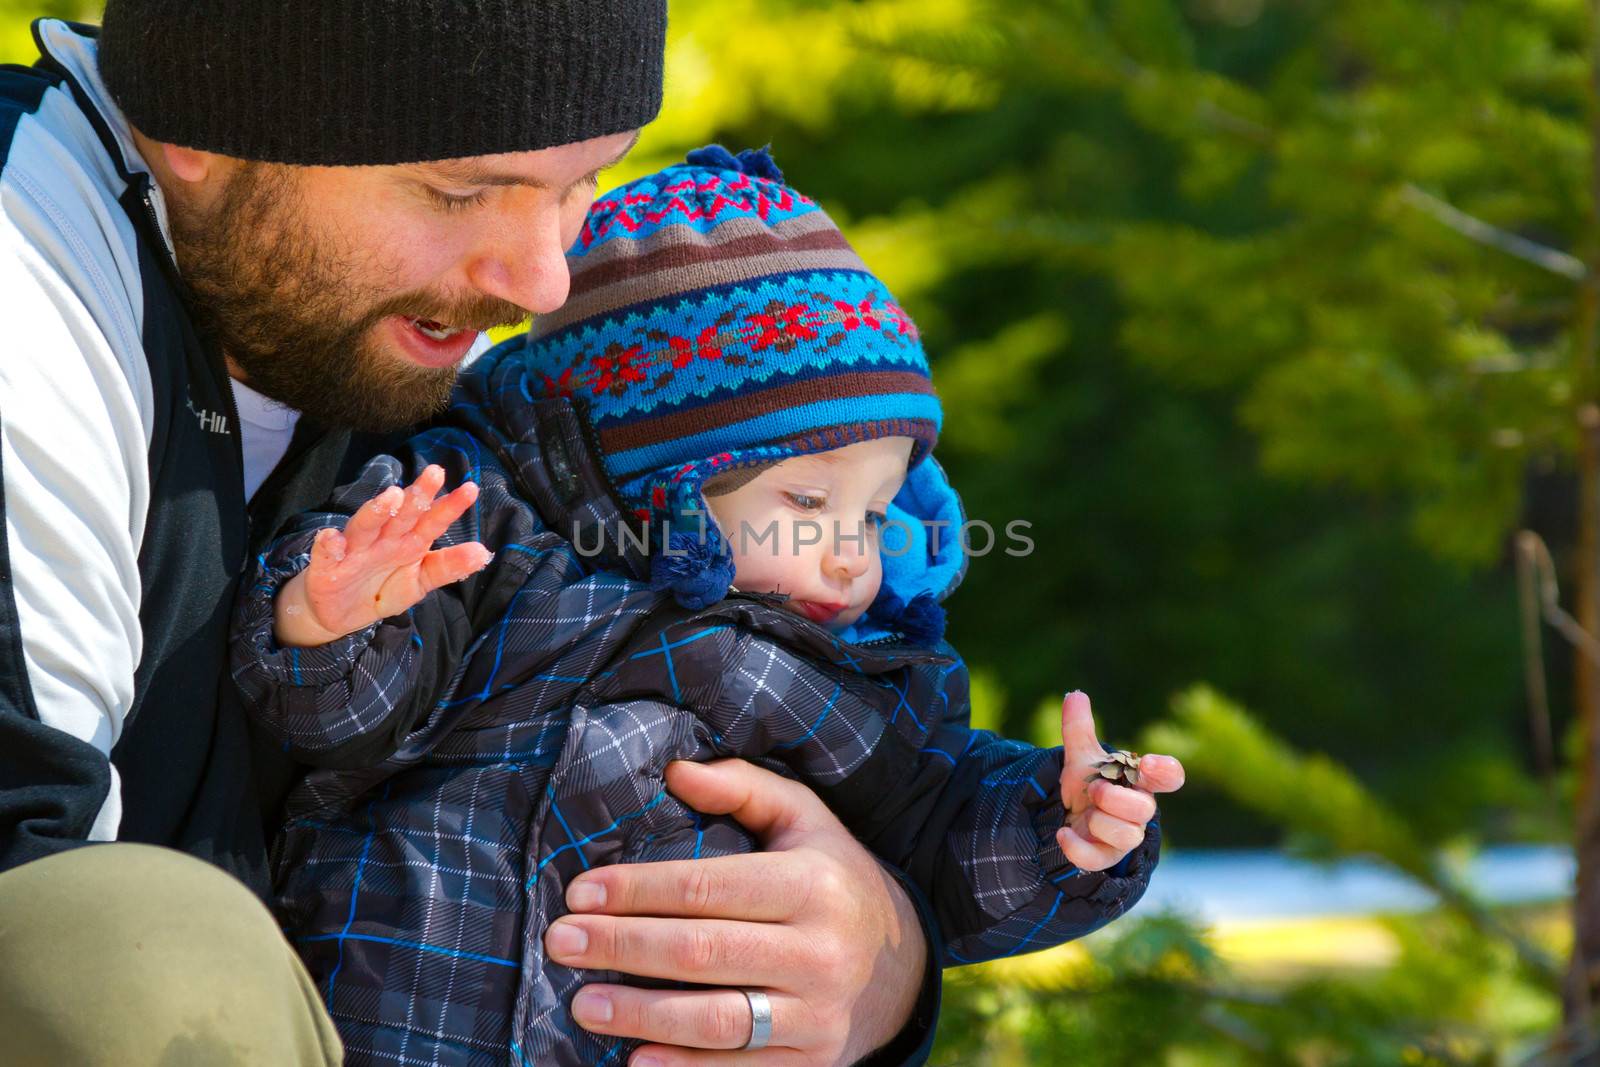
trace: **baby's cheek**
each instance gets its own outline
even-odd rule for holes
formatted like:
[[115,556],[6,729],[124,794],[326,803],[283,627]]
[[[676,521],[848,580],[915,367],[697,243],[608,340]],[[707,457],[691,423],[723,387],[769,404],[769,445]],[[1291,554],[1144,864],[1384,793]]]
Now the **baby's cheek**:
[[730,546],[730,553],[735,565],[735,578],[733,584],[741,590],[748,591],[765,591],[759,588],[759,566],[757,562],[753,561],[749,553]]
[[776,552],[770,540],[759,545],[753,544],[734,548],[732,552],[736,570],[735,585],[741,590],[749,592],[787,592],[793,588],[794,583],[785,578],[782,556]]
[[881,557],[874,547],[871,560],[867,569],[861,579],[864,591],[863,597],[867,604],[871,603],[876,597],[881,587],[883,573]]

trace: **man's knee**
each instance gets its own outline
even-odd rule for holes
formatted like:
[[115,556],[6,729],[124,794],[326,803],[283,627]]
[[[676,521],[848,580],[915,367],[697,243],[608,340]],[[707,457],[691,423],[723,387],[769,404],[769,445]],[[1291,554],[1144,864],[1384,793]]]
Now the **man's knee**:
[[180,853],[146,846],[117,844],[84,847],[0,874],[0,1033],[21,1037],[22,1062],[101,1064],[319,1064],[338,1061],[337,1042],[307,980],[268,912],[243,885],[216,868]]

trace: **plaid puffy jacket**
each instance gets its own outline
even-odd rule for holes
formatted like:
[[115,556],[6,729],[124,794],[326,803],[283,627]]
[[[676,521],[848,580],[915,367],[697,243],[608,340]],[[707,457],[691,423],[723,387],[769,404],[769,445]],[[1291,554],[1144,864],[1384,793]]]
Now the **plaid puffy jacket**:
[[[633,1044],[588,1034],[569,1019],[568,1002],[581,982],[626,977],[575,972],[545,958],[541,931],[563,911],[566,883],[589,866],[750,852],[757,844],[731,819],[699,815],[664,791],[663,768],[670,760],[743,756],[808,783],[881,860],[903,872],[931,903],[946,966],[1048,947],[1085,934],[1121,914],[1141,896],[1157,860],[1159,831],[1153,822],[1143,845],[1110,872],[1077,871],[1058,849],[1060,755],[968,728],[967,673],[953,651],[894,644],[848,645],[766,596],[739,594],[694,614],[649,589],[646,558],[621,534],[622,516],[591,449],[581,414],[568,400],[533,401],[515,347],[501,346],[466,374],[448,417],[392,456],[379,456],[320,513],[306,515],[260,561],[235,619],[234,676],[254,717],[295,755],[315,767],[291,795],[273,855],[278,916],[320,987],[354,1064],[623,1064]],[[430,462],[482,487],[477,505],[440,542],[482,541],[497,554],[489,569],[370,629],[318,649],[281,649],[271,639],[274,592],[305,565],[314,530],[342,522],[383,487],[412,480]]]

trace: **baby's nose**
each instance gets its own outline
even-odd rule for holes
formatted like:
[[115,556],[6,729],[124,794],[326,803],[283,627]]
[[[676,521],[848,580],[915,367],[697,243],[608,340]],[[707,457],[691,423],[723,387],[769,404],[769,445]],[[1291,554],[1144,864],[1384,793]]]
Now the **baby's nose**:
[[840,577],[852,579],[862,576],[866,571],[869,564],[868,550],[864,543],[864,539],[845,534],[836,539],[836,543],[831,548],[825,566],[834,574]]

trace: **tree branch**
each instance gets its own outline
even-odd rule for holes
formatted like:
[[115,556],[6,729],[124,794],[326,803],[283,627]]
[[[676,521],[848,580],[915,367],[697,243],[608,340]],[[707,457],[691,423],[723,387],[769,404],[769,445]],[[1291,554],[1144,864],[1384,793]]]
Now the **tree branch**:
[[1548,624],[1555,629],[1576,649],[1592,662],[1600,667],[1600,641],[1592,635],[1571,615],[1562,609],[1555,567],[1552,557],[1542,538],[1532,531],[1525,530],[1518,533],[1518,550],[1526,553],[1538,572],[1538,588],[1541,604],[1541,613]]
[[[1498,227],[1466,213],[1409,181],[1401,188],[1401,198],[1449,228],[1477,242],[1496,249],[1575,282],[1585,281],[1590,272],[1583,260]],[[1215,102],[1201,98],[1195,105],[1195,115],[1213,127],[1262,147],[1270,146],[1275,138],[1272,128],[1218,106]],[[1138,62],[1111,43],[1101,34],[1103,45],[1108,48],[1123,77],[1130,81],[1147,80],[1159,77],[1160,73]],[[1595,176],[1596,195],[1600,197],[1600,143],[1596,144]]]
[[1469,215],[1412,183],[1405,183],[1400,194],[1402,200],[1429,215],[1442,224],[1470,239],[1508,254],[1570,280],[1582,282],[1588,275],[1588,268],[1579,258],[1538,243]]

